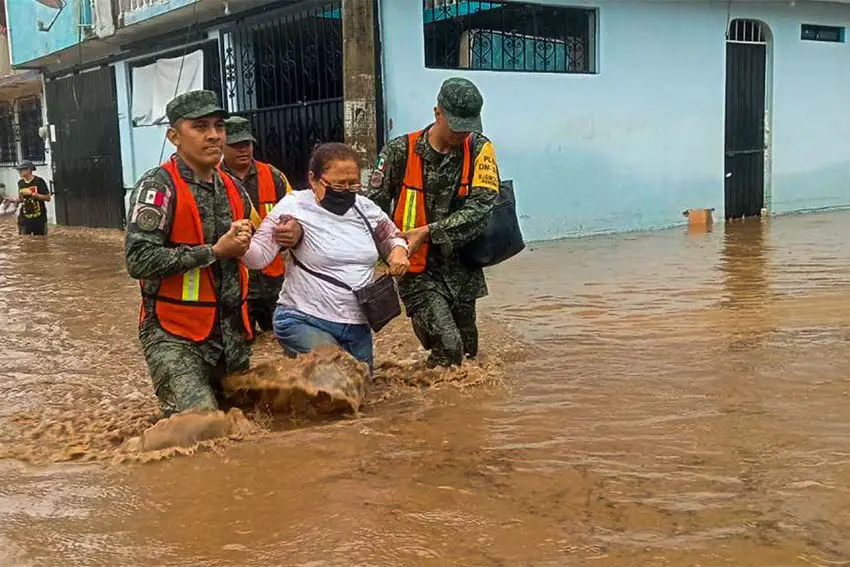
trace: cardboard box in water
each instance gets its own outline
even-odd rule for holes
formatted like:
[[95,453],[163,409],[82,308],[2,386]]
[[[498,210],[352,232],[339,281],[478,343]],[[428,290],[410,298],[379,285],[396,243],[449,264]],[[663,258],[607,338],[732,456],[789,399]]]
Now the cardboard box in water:
[[713,209],[691,209],[686,212],[690,226],[708,226],[712,225],[714,221],[713,216]]

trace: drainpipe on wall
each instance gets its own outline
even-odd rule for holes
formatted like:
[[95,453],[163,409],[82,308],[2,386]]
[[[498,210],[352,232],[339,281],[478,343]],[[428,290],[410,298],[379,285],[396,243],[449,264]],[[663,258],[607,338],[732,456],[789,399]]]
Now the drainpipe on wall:
[[[374,2],[370,0],[342,0],[343,35],[344,103],[344,117],[345,141],[357,151],[366,164],[370,165],[375,162],[377,154],[376,79],[376,59],[375,54],[376,42],[374,21],[375,15]],[[364,176],[368,175],[368,168],[364,168]]]

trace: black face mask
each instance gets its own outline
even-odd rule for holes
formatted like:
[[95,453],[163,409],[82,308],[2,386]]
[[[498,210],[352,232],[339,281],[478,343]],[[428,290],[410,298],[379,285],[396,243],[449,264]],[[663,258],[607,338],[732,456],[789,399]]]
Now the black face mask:
[[325,196],[320,202],[320,205],[331,213],[342,216],[355,204],[356,194],[350,191],[337,191],[326,187]]

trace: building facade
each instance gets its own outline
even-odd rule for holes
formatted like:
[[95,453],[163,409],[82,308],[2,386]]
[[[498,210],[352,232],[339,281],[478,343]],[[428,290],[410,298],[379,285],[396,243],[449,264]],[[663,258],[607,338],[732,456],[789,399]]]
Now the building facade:
[[122,226],[129,188],[143,172],[156,165],[172,151],[164,138],[163,105],[175,93],[202,87],[218,91],[229,110],[252,119],[259,140],[258,156],[282,168],[296,185],[303,184],[308,153],[317,142],[347,139],[369,159],[382,141],[430,123],[438,85],[448,76],[466,76],[479,84],[485,96],[484,127],[495,144],[502,177],[514,181],[523,230],[530,241],[606,232],[663,228],[684,223],[683,210],[713,207],[719,219],[850,206],[850,86],[849,1],[763,1],[539,0],[534,2],[471,0],[169,0],[8,0],[12,62],[17,68],[43,71],[58,222],[96,226]]
[[[38,174],[46,180],[49,187],[52,177],[49,148],[46,140],[47,134],[43,100],[43,84],[41,74],[36,70],[13,70],[8,41],[9,30],[4,6],[0,3],[0,197],[17,198],[17,183],[20,176],[15,166],[22,161],[29,160],[36,165]],[[49,220],[54,221],[55,213],[53,203],[47,203]]]
[[797,211],[850,206],[850,48],[845,31],[850,24],[850,5],[846,2],[775,1],[619,1],[549,0],[534,3],[451,0],[382,0],[381,11],[386,128],[391,137],[429,123],[439,83],[448,76],[463,75],[478,83],[485,96],[484,127],[494,142],[502,176],[514,180],[524,233],[533,240],[605,232],[668,227],[683,223],[683,209],[714,208],[717,217]]
[[285,170],[294,184],[304,181],[308,156],[315,143],[344,139],[342,0],[282,0],[259,3],[252,0],[68,0],[7,0],[12,30],[9,39],[13,64],[18,68],[44,70],[57,221],[63,224],[121,228],[124,223],[131,188],[143,173],[168,158],[173,149],[166,140],[165,104],[178,93],[202,87],[218,92],[227,109],[252,119],[258,141],[257,156]]

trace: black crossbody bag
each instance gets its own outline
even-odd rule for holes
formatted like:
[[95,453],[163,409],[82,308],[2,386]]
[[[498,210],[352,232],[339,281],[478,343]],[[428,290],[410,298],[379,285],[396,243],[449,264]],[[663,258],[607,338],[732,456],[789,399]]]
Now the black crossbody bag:
[[[350,291],[354,294],[366,317],[370,328],[376,333],[402,313],[395,282],[392,276],[387,273],[358,291],[343,282],[331,276],[317,272],[303,265],[297,258],[291,249],[290,254],[295,265],[309,274],[330,284]],[[374,230],[366,217],[355,204],[353,208],[365,224],[380,255],[380,247]]]

